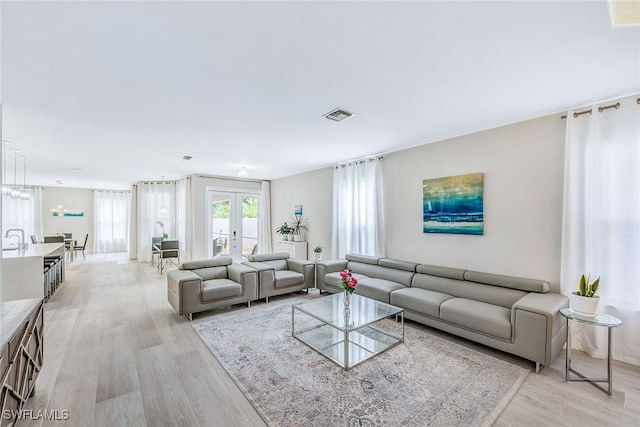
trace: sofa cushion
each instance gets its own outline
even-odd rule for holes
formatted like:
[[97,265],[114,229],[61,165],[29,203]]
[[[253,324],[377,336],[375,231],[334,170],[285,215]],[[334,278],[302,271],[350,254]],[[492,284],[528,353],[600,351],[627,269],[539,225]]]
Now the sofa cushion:
[[418,288],[406,288],[393,291],[390,296],[390,304],[428,316],[436,318],[440,318],[440,305],[445,301],[455,297],[450,295]]
[[253,262],[261,262],[277,260],[285,260],[290,257],[289,253],[285,252],[275,252],[277,253],[258,254],[248,255],[248,261]]
[[416,271],[419,273],[428,274],[434,276],[442,277],[460,280],[464,280],[464,274],[466,270],[439,266],[427,265],[421,264],[416,267]]
[[469,299],[496,305],[509,309],[520,299],[528,293],[520,290],[488,285],[474,282],[462,281],[456,296],[463,298]]
[[540,280],[530,279],[508,276],[470,271],[466,271],[464,276],[465,280],[496,286],[515,289],[527,292],[549,293],[550,287],[548,282]]
[[304,278],[303,274],[294,271],[286,270],[275,271],[275,288],[283,288],[292,286],[296,286],[304,283]]
[[390,292],[401,289],[405,289],[405,286],[395,282],[377,278],[366,278],[359,281],[356,287],[355,293],[361,295],[386,303],[390,303]]
[[[324,276],[324,280],[325,284],[334,287],[340,288],[341,277],[340,276],[340,272],[332,272],[334,273],[329,273]],[[369,277],[367,276],[352,272],[352,276],[356,278],[359,282],[360,281]]]
[[280,260],[274,260],[262,261],[262,263],[270,265],[277,271],[282,270],[286,270],[288,267],[287,261],[284,259]]
[[413,276],[411,286],[414,287],[456,296],[460,296],[459,291],[460,287],[463,282],[462,280],[457,280],[449,278],[418,273]]
[[215,279],[211,280],[207,280],[202,282],[202,301],[205,303],[240,296],[242,293],[242,288],[240,284],[228,279]]
[[511,340],[511,310],[503,307],[463,298],[453,298],[443,302],[440,306],[440,317],[443,321],[504,340]]
[[397,269],[357,262],[349,261],[346,267],[354,273],[365,275],[365,276],[378,278],[399,283],[407,287],[411,285],[411,280],[415,273],[410,271],[398,270]]
[[211,267],[217,267],[230,265],[234,262],[231,257],[224,256],[215,258],[195,260],[186,262],[180,264],[179,269],[184,270],[191,270],[204,268]]
[[208,280],[219,279],[224,279],[228,278],[227,273],[227,267],[223,266],[218,267],[214,267],[202,268],[193,270],[191,271],[201,277],[204,281]]
[[379,258],[371,256],[355,254],[345,254],[345,259],[349,261],[353,261],[368,264],[377,265],[378,263]]
[[401,270],[408,271],[414,273],[417,265],[418,264],[409,262],[392,259],[386,258],[382,258],[378,260],[378,265],[385,267]]

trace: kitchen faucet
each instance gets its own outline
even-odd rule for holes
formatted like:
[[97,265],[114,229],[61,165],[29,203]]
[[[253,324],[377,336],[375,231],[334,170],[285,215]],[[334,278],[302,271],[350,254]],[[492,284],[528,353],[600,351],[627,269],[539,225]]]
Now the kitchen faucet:
[[[9,238],[11,232],[19,232],[20,241],[19,248],[21,249],[25,249],[27,248],[27,244],[25,241],[25,234],[23,229],[8,229],[5,234],[5,238]],[[11,234],[14,235],[18,235],[16,234]]]

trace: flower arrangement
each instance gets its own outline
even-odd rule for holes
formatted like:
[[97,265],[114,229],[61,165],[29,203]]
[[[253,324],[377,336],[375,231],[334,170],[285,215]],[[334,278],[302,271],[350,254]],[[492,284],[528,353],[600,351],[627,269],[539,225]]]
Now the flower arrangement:
[[162,236],[164,240],[168,239],[168,233],[165,232],[164,223],[160,221],[157,221],[156,224],[158,224],[160,227],[162,231]]
[[346,269],[340,273],[341,281],[341,287],[345,293],[352,294],[355,290],[358,281],[352,274],[350,270]]

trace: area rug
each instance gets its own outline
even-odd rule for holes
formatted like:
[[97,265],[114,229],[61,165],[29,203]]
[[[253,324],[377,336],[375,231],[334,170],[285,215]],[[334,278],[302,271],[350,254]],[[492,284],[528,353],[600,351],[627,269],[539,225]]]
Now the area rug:
[[[349,370],[344,370],[291,336],[291,305],[287,304],[261,311],[249,309],[237,314],[203,321],[192,326],[269,426],[489,426],[495,421],[528,376],[528,370],[431,335],[419,325],[405,323],[405,342]],[[399,330],[400,324],[386,319],[384,327]]]

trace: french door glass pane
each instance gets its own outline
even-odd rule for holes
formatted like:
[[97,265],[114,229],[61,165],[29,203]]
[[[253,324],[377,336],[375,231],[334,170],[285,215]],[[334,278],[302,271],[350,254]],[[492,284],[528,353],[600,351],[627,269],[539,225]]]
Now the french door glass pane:
[[250,196],[242,195],[242,228],[241,232],[242,240],[242,258],[247,258],[248,255],[255,253],[257,248],[258,224],[258,196]]
[[212,244],[213,256],[229,256],[231,247],[230,243],[231,217],[231,198],[232,194],[219,194],[212,194],[212,225],[213,237]]

